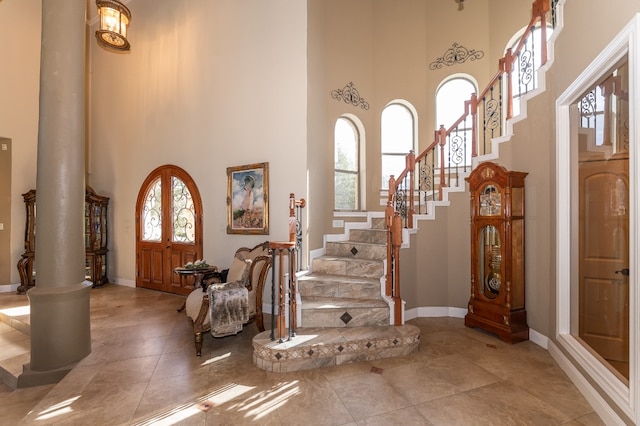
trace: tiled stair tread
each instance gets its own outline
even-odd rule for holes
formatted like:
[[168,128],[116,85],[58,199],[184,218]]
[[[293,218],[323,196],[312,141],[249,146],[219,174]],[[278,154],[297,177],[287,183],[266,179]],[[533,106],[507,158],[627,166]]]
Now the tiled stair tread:
[[420,328],[410,325],[401,326],[386,326],[347,328],[300,328],[292,339],[281,342],[271,340],[269,331],[262,332],[253,338],[254,357],[254,365],[266,371],[281,373],[310,369],[327,366],[406,355],[414,351],[418,348],[420,336]]
[[315,259],[317,260],[319,259],[325,261],[349,262],[370,263],[382,263],[383,260],[369,259],[360,258],[354,257],[350,257],[330,255],[325,255]]
[[321,281],[325,283],[336,284],[342,283],[347,284],[375,285],[380,286],[380,279],[378,278],[357,277],[344,275],[340,275],[320,273],[311,273],[306,275],[301,276],[297,279],[299,283],[305,281]]
[[0,321],[0,381],[12,389],[17,388],[17,378],[23,371],[23,366],[30,362],[30,336]]
[[0,377],[3,383],[12,389],[16,389],[18,377],[24,372],[24,365],[30,363],[30,351],[10,358],[0,360]]
[[272,350],[286,350],[307,347],[341,344],[352,342],[365,340],[370,341],[384,339],[402,338],[421,335],[418,327],[408,324],[400,326],[378,326],[350,328],[330,328],[318,327],[300,328],[296,330],[296,336],[281,343],[276,340],[272,341],[270,338],[270,331],[261,332],[253,338],[253,343]]
[[[26,296],[14,294],[1,294],[3,308],[0,312],[0,325],[5,324],[12,328],[20,331],[26,334],[30,334],[30,325],[29,302]],[[2,328],[0,328],[0,333],[2,333]]]
[[347,240],[343,241],[335,241],[327,243],[328,244],[340,245],[357,246],[368,247],[366,246],[375,247],[380,247],[382,243],[374,242],[363,241],[353,240]]
[[354,308],[352,309],[361,308],[387,308],[388,306],[387,302],[382,299],[366,299],[344,298],[307,297],[301,297],[301,310],[312,309],[341,309]]

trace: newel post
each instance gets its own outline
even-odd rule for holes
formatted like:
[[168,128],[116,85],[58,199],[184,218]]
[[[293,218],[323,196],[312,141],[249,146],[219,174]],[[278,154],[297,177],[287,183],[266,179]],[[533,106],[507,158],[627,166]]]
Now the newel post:
[[408,189],[409,195],[409,204],[407,210],[407,228],[411,228],[413,227],[414,203],[415,174],[415,153],[412,149],[406,157],[406,168],[409,172],[409,185]]
[[507,94],[506,99],[507,105],[506,120],[512,119],[513,113],[513,92],[512,83],[513,75],[512,77],[513,67],[513,58],[512,49],[508,48],[504,58],[500,59],[500,66],[503,73],[506,73],[507,79],[506,87],[507,89]]
[[392,235],[393,230],[392,227],[394,212],[393,203],[390,198],[386,205],[385,216],[385,225],[387,229],[387,267],[385,283],[385,295],[391,298],[392,292],[393,268],[393,264]]
[[532,12],[533,16],[540,16],[541,42],[541,66],[545,65],[547,61],[548,56],[547,49],[547,30],[546,26],[547,14],[551,9],[550,4],[550,0],[535,0],[532,7]]

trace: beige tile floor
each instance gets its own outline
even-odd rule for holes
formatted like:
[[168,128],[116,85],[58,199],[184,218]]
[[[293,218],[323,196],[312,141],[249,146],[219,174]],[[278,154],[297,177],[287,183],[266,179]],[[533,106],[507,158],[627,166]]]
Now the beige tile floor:
[[[420,350],[408,356],[286,374],[269,373],[252,365],[251,339],[258,332],[252,323],[240,335],[218,339],[205,336],[201,359],[195,356],[190,325],[184,314],[175,312],[184,299],[178,296],[114,285],[91,290],[92,352],[58,384],[15,390],[0,385],[0,425],[171,425],[238,425],[242,424],[299,425],[602,425],[601,420],[545,350],[530,342],[509,346],[491,335],[464,327],[463,320],[455,318],[423,318],[409,321],[422,329]],[[0,295],[0,305],[16,297]]]

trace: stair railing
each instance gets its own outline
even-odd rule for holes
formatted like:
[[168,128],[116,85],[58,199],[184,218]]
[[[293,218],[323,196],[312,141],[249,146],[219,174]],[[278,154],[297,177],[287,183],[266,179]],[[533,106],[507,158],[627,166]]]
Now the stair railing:
[[[271,340],[278,340],[279,344],[296,336],[297,324],[297,274],[301,269],[300,253],[302,246],[302,209],[307,205],[304,199],[296,200],[292,192],[289,199],[290,214],[288,219],[289,229],[289,241],[283,242],[269,241],[269,252],[272,257],[271,318],[271,327],[270,336]],[[278,311],[275,311],[277,297]]]
[[[466,172],[471,168],[471,159],[491,152],[491,139],[504,135],[507,120],[514,116],[513,100],[537,88],[537,68],[547,63],[547,16],[551,15],[552,26],[556,24],[556,6],[560,0],[534,0],[532,7],[532,17],[527,28],[513,49],[508,49],[505,56],[498,61],[498,71],[479,95],[472,94],[470,99],[464,102],[464,112],[448,129],[442,124],[434,133],[434,139],[428,147],[416,156],[413,150],[407,154],[405,169],[396,177],[392,175],[389,180],[389,191],[385,215],[388,232],[387,254],[386,295],[394,300],[395,309],[394,320],[395,325],[402,325],[399,271],[399,249],[402,239],[402,228],[412,228],[415,214],[429,214],[429,208],[435,201],[442,200],[443,188],[463,185]],[[540,64],[535,64],[536,49],[540,49]],[[519,83],[514,95],[514,81]]]

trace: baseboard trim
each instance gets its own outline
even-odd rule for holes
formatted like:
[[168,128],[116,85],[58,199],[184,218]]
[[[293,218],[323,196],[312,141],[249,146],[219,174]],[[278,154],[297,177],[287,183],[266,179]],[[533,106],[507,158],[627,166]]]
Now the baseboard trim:
[[129,280],[118,278],[114,279],[116,280],[112,280],[113,283],[119,285],[127,287],[134,288],[136,287],[136,282],[133,280]]
[[20,284],[8,284],[4,285],[0,285],[0,293],[5,293],[16,292]]
[[561,350],[557,347],[553,341],[548,340],[548,352],[560,367],[575,385],[578,390],[586,399],[600,417],[605,424],[610,425],[624,425],[626,424],[601,396],[591,384],[566,357]]

